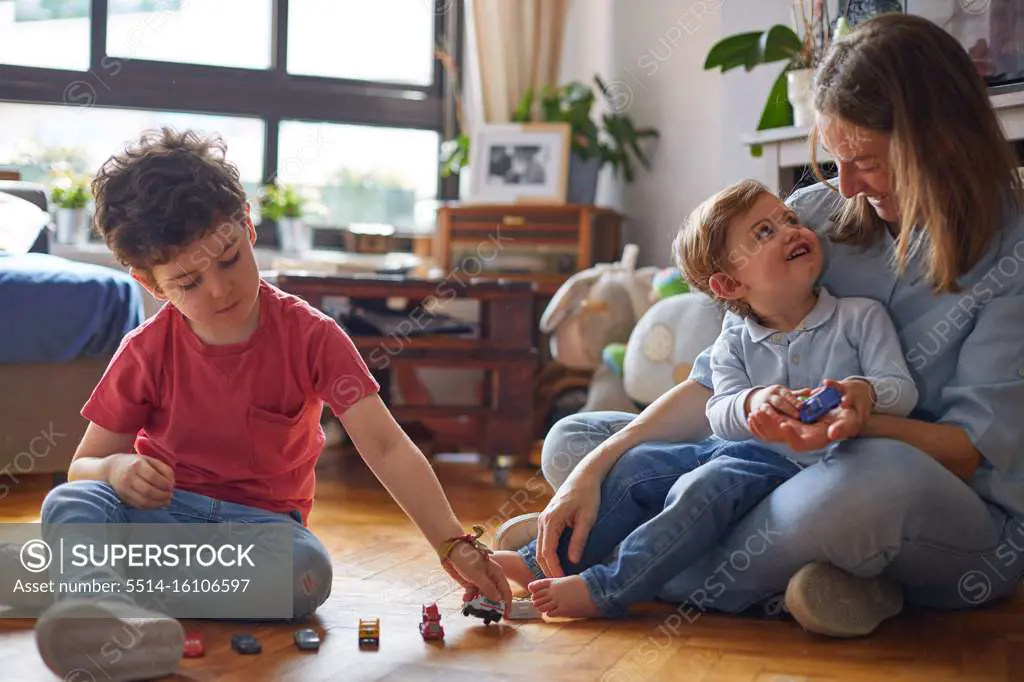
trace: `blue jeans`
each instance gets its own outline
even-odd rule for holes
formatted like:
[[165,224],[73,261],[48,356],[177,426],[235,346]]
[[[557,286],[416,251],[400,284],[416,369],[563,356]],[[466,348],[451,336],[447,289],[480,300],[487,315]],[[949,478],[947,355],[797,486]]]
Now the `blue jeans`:
[[[579,564],[567,559],[571,529],[564,532],[558,546],[558,559],[567,574],[579,574],[585,581],[594,604],[609,618],[628,615],[628,605],[653,599],[668,580],[713,548],[726,531],[756,504],[801,469],[791,460],[751,441],[733,442],[710,439],[696,445],[653,441],[631,449],[618,462],[602,484],[600,509]],[[543,576],[535,557],[535,540],[519,551],[538,578]],[[618,547],[617,557],[608,564],[601,563]]]
[[[1024,570],[1024,526],[998,507],[983,500],[974,490],[922,451],[896,440],[861,438],[842,443],[828,457],[798,472],[733,524],[717,545],[696,561],[675,571],[656,596],[662,600],[694,606],[699,609],[738,613],[783,594],[791,576],[808,562],[828,562],[853,574],[866,577],[883,575],[902,584],[907,603],[930,608],[969,609],[1016,593]],[[547,435],[542,454],[542,468],[549,483],[557,489],[584,456],[636,417],[626,412],[595,412],[565,417]],[[671,477],[676,456],[654,468],[632,449],[608,474],[602,488],[621,489],[626,483]],[[686,523],[689,508],[669,506],[676,523]],[[592,532],[587,543],[608,544]]]
[[44,527],[51,524],[124,523],[158,524],[163,523],[291,523],[293,527],[292,618],[298,621],[312,614],[330,595],[333,578],[332,564],[327,550],[308,528],[301,525],[299,513],[281,514],[219,500],[183,490],[175,490],[168,506],[154,509],[131,508],[124,503],[108,483],[96,481],[75,481],[60,485],[50,491],[44,500],[41,511],[41,521]]

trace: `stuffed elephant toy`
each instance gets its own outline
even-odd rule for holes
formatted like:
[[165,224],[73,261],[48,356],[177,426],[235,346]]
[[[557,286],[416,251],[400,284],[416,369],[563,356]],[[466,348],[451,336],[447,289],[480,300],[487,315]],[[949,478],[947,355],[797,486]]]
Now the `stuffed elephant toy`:
[[625,343],[637,322],[651,306],[650,296],[651,282],[658,269],[654,267],[636,268],[638,249],[636,245],[630,244],[625,246],[620,263],[602,263],[573,275],[556,292],[540,318],[540,331],[551,336],[549,343],[552,357],[562,364],[573,369],[594,370],[602,366],[602,351],[608,344],[616,342]]

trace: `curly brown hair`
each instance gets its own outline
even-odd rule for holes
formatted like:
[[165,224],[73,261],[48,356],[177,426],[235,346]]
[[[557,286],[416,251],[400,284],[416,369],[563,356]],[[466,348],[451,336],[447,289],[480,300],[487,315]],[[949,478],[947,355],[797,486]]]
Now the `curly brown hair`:
[[182,248],[212,232],[220,221],[229,220],[240,222],[245,218],[246,197],[237,168],[225,158],[227,144],[218,136],[203,137],[191,130],[179,132],[169,126],[158,130],[147,130],[121,153],[110,157],[100,168],[92,183],[95,206],[94,226],[121,264],[147,274],[152,267],[172,261]]

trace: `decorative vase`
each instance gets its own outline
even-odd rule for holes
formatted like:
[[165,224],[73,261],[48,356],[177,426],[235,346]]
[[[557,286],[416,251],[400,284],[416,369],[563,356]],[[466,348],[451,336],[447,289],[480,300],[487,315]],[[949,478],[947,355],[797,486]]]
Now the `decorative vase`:
[[596,198],[596,191],[602,160],[597,156],[585,160],[573,152],[570,158],[567,198],[567,203],[574,204],[592,205]]
[[57,208],[55,217],[56,243],[78,246],[82,246],[89,242],[89,217],[86,209]]
[[813,117],[812,89],[814,70],[807,68],[787,71],[787,78],[788,100],[793,109],[795,127],[801,127],[809,124]]
[[302,253],[312,249],[312,231],[302,218],[292,217],[282,217],[277,219],[278,243],[281,251],[287,253]]

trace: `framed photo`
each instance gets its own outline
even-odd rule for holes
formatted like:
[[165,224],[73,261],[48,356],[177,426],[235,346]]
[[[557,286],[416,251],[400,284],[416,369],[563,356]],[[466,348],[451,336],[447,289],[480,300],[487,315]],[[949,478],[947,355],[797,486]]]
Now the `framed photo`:
[[481,126],[473,135],[470,146],[470,187],[467,203],[529,203],[564,204],[566,200],[570,147],[570,125],[566,123],[531,123],[527,124],[490,124]]

